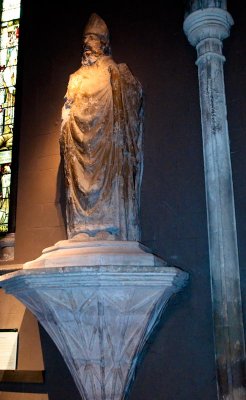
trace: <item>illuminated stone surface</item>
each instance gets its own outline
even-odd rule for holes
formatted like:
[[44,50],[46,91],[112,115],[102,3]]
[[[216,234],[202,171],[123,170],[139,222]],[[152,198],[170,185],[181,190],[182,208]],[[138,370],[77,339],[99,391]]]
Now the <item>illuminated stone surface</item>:
[[184,21],[184,30],[190,43],[197,48],[197,61],[200,92],[200,99],[206,192],[209,245],[211,280],[217,376],[218,398],[225,400],[245,400],[246,396],[245,377],[245,349],[239,269],[236,226],[229,140],[223,70],[224,57],[222,53],[222,40],[228,37],[233,20],[226,10],[226,1],[206,0],[191,2],[191,12]]
[[177,268],[170,267],[161,259],[150,253],[145,247],[133,242],[102,242],[91,248],[95,242],[83,243],[70,240],[61,242],[44,252],[40,258],[24,265],[24,269],[1,278],[2,287],[21,301],[30,309],[55,342],[65,361],[84,400],[122,400],[128,390],[142,349],[153,329],[157,324],[163,310],[171,296],[178,291],[186,284],[187,274]]
[[140,200],[140,189],[143,165],[142,147],[143,107],[142,88],[140,82],[134,77],[126,64],[117,64],[111,56],[108,30],[104,21],[97,14],[92,14],[84,30],[82,64],[80,68],[70,75],[62,113],[62,120],[60,142],[65,171],[67,232],[69,238],[73,237],[78,234],[84,234],[84,240],[140,240],[139,212]]

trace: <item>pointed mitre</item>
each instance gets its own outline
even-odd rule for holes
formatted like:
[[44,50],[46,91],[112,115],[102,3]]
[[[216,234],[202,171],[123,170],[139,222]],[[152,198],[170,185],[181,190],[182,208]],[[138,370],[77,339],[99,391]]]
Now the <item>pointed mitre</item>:
[[109,32],[107,27],[105,23],[101,17],[99,17],[96,13],[92,13],[90,17],[84,30],[84,35],[93,34],[97,35],[105,40],[108,40],[109,38]]

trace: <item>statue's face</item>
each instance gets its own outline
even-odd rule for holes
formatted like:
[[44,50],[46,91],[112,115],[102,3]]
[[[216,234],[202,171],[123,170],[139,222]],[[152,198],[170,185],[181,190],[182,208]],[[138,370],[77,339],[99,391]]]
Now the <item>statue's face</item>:
[[97,55],[102,54],[102,44],[100,39],[97,35],[93,34],[87,34],[89,35],[85,35],[83,39],[83,53],[84,55],[97,54]]
[[82,65],[86,66],[87,65],[91,65],[95,63],[98,59],[100,56],[104,54],[104,47],[102,42],[99,36],[95,34],[86,34],[83,38],[83,48],[82,61]]

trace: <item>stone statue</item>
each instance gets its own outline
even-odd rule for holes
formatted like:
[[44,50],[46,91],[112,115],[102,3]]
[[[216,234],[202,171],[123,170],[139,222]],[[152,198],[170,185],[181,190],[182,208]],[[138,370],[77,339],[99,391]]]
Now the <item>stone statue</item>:
[[70,76],[62,112],[62,119],[60,143],[64,164],[66,187],[66,213],[68,238],[77,237],[82,240],[140,240],[139,213],[139,203],[143,161],[142,156],[142,137],[143,115],[142,89],[139,82],[132,74],[126,64],[116,64],[112,58],[109,40],[109,33],[105,23],[97,14],[92,14],[84,30],[82,63],[80,68]]

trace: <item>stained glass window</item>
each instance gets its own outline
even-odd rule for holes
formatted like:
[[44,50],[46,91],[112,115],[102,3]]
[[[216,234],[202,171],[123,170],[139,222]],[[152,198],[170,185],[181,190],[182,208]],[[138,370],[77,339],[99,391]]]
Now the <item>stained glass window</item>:
[[8,232],[9,212],[10,191],[11,177],[12,151],[14,125],[16,84],[19,34],[20,10],[21,4],[21,0],[2,0],[1,17],[0,48],[0,232]]

